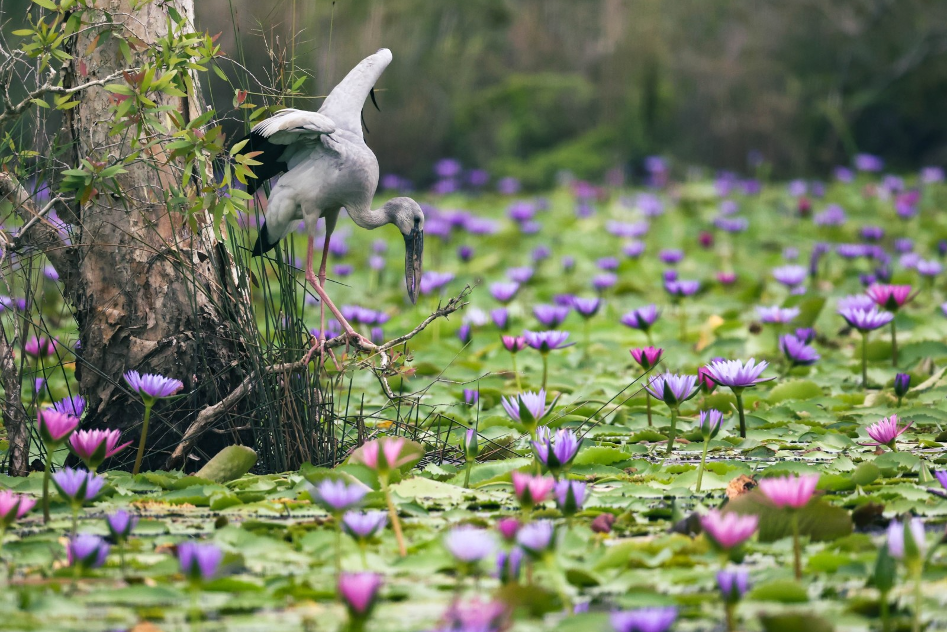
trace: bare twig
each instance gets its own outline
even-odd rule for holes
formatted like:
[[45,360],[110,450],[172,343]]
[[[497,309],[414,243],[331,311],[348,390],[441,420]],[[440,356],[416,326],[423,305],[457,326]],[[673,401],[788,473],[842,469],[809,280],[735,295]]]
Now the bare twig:
[[[262,374],[291,373],[305,370],[308,365],[307,357],[295,362],[272,365],[264,368],[259,372],[254,371],[223,399],[218,403],[203,409],[189,426],[181,440],[166,462],[166,469],[174,469],[182,465],[186,456],[194,446],[202,434],[210,429],[213,424],[244,397],[249,394],[258,383]],[[450,299],[446,305],[440,306],[411,331],[401,336],[370,350],[376,352],[382,360],[377,368],[366,362],[362,365],[373,371],[388,398],[392,400],[396,398],[387,382],[387,378],[390,367],[390,358],[387,351],[393,347],[404,343],[417,335],[438,318],[446,317],[467,305],[465,299],[472,290],[468,285],[459,295]],[[324,342],[324,349],[328,350],[350,344],[351,340],[346,335],[341,335]]]

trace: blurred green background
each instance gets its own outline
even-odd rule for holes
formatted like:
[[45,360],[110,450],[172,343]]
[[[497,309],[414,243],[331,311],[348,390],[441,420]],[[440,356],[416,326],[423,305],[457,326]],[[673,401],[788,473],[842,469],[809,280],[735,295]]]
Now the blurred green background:
[[[300,90],[309,96],[323,95],[360,59],[383,46],[392,49],[395,59],[379,84],[382,113],[366,110],[370,143],[384,170],[409,177],[420,187],[432,179],[431,166],[440,157],[456,157],[469,167],[488,168],[495,177],[513,174],[529,186],[547,186],[561,168],[591,179],[618,165],[640,165],[644,155],[663,154],[680,164],[744,171],[749,153],[758,150],[779,176],[824,175],[834,164],[848,164],[857,150],[881,155],[894,171],[947,162],[947,1],[928,0],[338,0],[196,0],[198,27],[217,34],[227,54],[243,61],[261,85],[276,85],[270,51],[285,49],[299,70],[312,75]],[[215,78],[213,96],[220,112],[229,108],[233,90]],[[299,98],[295,106],[317,108],[319,101]],[[6,1],[7,8],[26,3]]]

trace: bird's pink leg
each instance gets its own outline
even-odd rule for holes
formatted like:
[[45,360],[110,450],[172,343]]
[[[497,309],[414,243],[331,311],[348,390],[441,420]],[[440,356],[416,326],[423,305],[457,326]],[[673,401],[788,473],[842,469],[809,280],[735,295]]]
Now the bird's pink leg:
[[320,283],[320,278],[324,283],[328,246],[328,237],[324,245],[322,261],[318,278],[314,272],[313,267],[313,238],[309,237],[307,252],[306,275],[307,280],[318,294],[322,302],[336,318],[349,338],[355,340],[358,346],[367,349],[372,349],[376,346],[369,340],[355,331],[331,300]]

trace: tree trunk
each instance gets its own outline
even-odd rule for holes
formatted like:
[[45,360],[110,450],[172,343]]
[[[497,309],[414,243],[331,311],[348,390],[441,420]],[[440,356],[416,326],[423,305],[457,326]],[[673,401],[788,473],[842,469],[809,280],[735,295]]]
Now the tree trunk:
[[[75,209],[78,227],[76,279],[67,290],[78,322],[80,346],[77,352],[76,375],[88,405],[83,428],[121,428],[124,440],[138,440],[143,410],[138,396],[129,392],[122,376],[128,370],[166,375],[183,381],[186,398],[157,404],[152,414],[143,471],[160,468],[181,437],[196,410],[220,400],[244,378],[241,368],[246,349],[235,321],[240,318],[229,307],[238,295],[234,263],[207,223],[197,234],[188,229],[182,214],[170,210],[165,198],[170,183],[180,184],[180,165],[169,164],[160,146],[125,168],[128,172],[117,177],[123,195],[104,193]],[[68,112],[67,122],[78,158],[110,162],[122,159],[133,152],[126,134],[111,136],[110,92],[94,87],[78,95],[79,105]],[[133,35],[149,46],[168,32],[168,5],[193,22],[193,0],[142,3],[129,0],[109,0],[96,4]],[[114,36],[88,53],[96,32],[87,32],[76,39],[71,81],[75,85],[109,75],[127,65]],[[192,121],[200,108],[199,82],[191,99],[158,95],[157,104],[171,106]],[[208,456],[237,439],[236,435],[210,433],[196,447]],[[133,66],[140,65],[148,50],[132,48]],[[114,465],[130,465],[134,450],[127,450]]]
[[13,476],[27,476],[29,469],[29,437],[30,433],[21,400],[21,377],[15,359],[13,349],[4,336],[4,332],[0,330],[0,379],[5,392],[5,397],[0,404],[3,426],[6,431],[9,448],[8,461],[8,473]]

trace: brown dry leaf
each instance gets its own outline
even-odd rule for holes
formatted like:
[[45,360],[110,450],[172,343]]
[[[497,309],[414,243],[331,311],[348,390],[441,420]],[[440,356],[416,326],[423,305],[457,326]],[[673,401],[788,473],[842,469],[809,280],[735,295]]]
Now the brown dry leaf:
[[130,632],[163,632],[161,628],[157,627],[156,625],[151,622],[147,621],[143,621],[138,623],[132,628],[131,628]]
[[753,490],[757,485],[756,481],[751,477],[746,475],[741,475],[731,480],[726,489],[726,494],[729,500],[733,500]]

